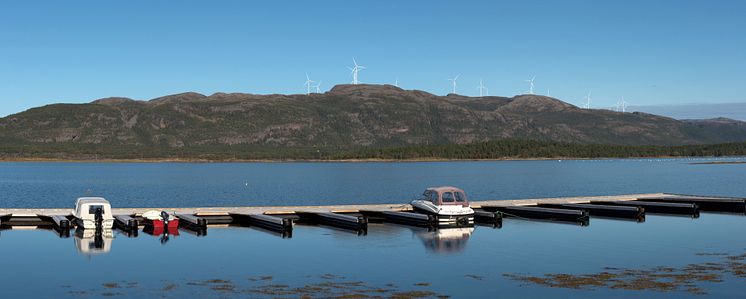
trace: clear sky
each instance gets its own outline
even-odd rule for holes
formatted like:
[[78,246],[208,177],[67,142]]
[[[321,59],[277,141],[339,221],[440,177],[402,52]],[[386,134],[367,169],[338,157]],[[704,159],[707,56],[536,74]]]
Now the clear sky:
[[443,95],[451,90],[447,78],[460,74],[458,94],[477,95],[478,80],[482,77],[491,95],[511,96],[528,90],[525,80],[536,75],[536,93],[547,93],[580,106],[587,91],[592,90],[594,107],[609,107],[623,95],[631,105],[698,103],[746,102],[746,1],[525,1],[264,1],[23,1],[3,1],[0,5],[0,116],[54,102],[88,102],[101,97],[120,96],[143,100],[178,92],[302,93],[306,71],[315,80],[323,82],[321,88],[325,90],[338,83],[349,83],[352,56],[369,69],[360,72],[360,81],[371,83],[393,83],[398,77],[401,88],[423,90]]

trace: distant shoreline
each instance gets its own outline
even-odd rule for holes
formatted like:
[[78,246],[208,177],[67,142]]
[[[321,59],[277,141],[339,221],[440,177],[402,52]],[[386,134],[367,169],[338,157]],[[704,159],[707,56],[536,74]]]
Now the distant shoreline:
[[[382,163],[403,162],[452,162],[505,161],[546,161],[579,160],[605,160],[628,159],[677,159],[694,158],[698,159],[715,158],[729,159],[730,158],[741,158],[745,156],[704,156],[692,157],[670,156],[630,157],[602,157],[594,158],[560,157],[526,158],[501,158],[467,159],[425,158],[399,159],[377,159],[373,158],[369,159],[222,159],[218,160],[186,158],[164,158],[142,159],[72,159],[50,158],[0,158],[0,162],[34,162],[81,163],[374,163],[378,162]],[[712,161],[710,162],[696,162],[688,164],[695,165],[738,164],[746,164],[746,161]]]
[[0,161],[49,162],[107,162],[178,163],[243,162],[247,163],[270,162],[411,162],[466,161],[520,161],[543,160],[574,160],[644,158],[746,157],[746,142],[738,143],[692,145],[674,146],[629,146],[594,144],[577,144],[547,141],[527,140],[502,140],[468,144],[422,145],[418,146],[383,148],[334,149],[274,148],[255,149],[243,147],[188,147],[181,149],[137,147],[86,147],[82,144],[67,144],[27,146],[0,146]]

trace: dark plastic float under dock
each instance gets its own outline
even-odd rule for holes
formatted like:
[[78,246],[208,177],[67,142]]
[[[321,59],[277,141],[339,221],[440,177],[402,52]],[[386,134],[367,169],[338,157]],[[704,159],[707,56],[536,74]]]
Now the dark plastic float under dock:
[[635,200],[633,201],[591,201],[591,204],[600,205],[607,205],[628,206],[644,208],[646,212],[651,213],[673,214],[697,216],[699,215],[699,210],[697,205],[692,203],[675,203],[653,202]]
[[493,224],[498,224],[502,222],[503,214],[500,212],[492,212],[477,210],[475,210],[474,219],[476,223]]
[[279,232],[283,232],[292,231],[294,222],[292,218],[280,217],[270,215],[260,214],[252,214],[234,213],[229,214],[240,224],[251,226],[255,226],[274,231]]
[[381,213],[385,222],[389,222],[408,225],[419,226],[432,226],[436,225],[438,220],[435,216],[411,212],[397,211],[383,211]]
[[511,206],[507,207],[497,206],[482,206],[482,209],[489,211],[497,211],[502,213],[504,217],[516,217],[530,219],[539,219],[565,221],[573,221],[584,222],[589,220],[589,212],[582,210],[575,210],[551,208],[546,208],[534,206]]
[[135,218],[129,215],[114,215],[114,226],[119,229],[125,231],[129,232],[132,231],[137,231],[139,227],[139,221]]
[[637,199],[641,201],[669,203],[683,203],[696,204],[701,211],[729,212],[736,213],[746,213],[746,199],[742,198],[707,197],[703,196],[681,195],[676,195],[674,196],[667,196],[643,198]]
[[625,206],[592,204],[541,204],[538,206],[542,207],[563,209],[580,210],[587,211],[590,216],[600,216],[612,218],[620,218],[643,219],[645,218],[645,210],[643,207],[635,206]]
[[[662,213],[666,215],[685,215],[698,217],[700,208],[706,211],[743,213],[746,208],[746,199],[740,198],[657,193],[610,196],[552,198],[509,200],[472,201],[471,205],[475,210],[475,223],[486,223],[501,227],[503,217],[518,217],[531,221],[545,221],[588,225],[589,216],[623,218],[644,217],[645,213]],[[438,225],[437,217],[413,212],[411,206],[404,204],[378,204],[369,205],[306,206],[302,207],[220,207],[198,208],[165,208],[180,218],[180,227],[199,235],[205,235],[208,226],[225,225],[243,225],[281,233],[283,238],[291,236],[295,220],[304,220],[347,230],[364,231],[369,222],[388,222],[409,225],[434,227]],[[69,231],[75,227],[72,209],[0,209],[0,231],[17,226],[49,228],[59,232],[60,237],[69,236]],[[136,236],[141,222],[141,213],[152,208],[114,208],[115,227],[130,236]]]
[[300,211],[295,213],[303,220],[306,220],[315,223],[323,224],[343,229],[358,230],[367,230],[368,218],[364,216],[352,215],[348,215],[330,212],[306,212]]

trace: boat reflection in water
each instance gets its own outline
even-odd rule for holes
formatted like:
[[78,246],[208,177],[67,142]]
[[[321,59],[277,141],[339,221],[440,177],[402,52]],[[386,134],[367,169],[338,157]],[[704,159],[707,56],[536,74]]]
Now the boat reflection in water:
[[86,255],[103,254],[108,253],[111,249],[112,240],[114,239],[114,235],[112,229],[89,229],[77,228],[75,232],[74,239],[78,252]]
[[159,237],[161,244],[166,244],[170,240],[171,236],[179,236],[179,231],[177,227],[151,226],[144,226],[143,232],[147,234],[152,236]]
[[473,227],[455,227],[453,228],[435,228],[416,230],[415,233],[423,243],[427,251],[442,254],[449,254],[460,253],[465,249],[467,242],[475,228]]

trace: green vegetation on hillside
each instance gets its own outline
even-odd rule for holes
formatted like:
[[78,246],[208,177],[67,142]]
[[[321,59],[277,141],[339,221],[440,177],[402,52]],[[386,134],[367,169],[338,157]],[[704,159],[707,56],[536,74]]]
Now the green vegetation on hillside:
[[746,143],[730,143],[706,145],[668,146],[626,146],[587,144],[576,144],[548,141],[512,140],[503,140],[463,145],[450,144],[444,145],[379,148],[361,148],[356,150],[303,148],[239,146],[216,145],[175,148],[164,146],[119,146],[115,147],[75,143],[71,142],[61,143],[12,145],[4,144],[0,145],[0,159],[12,160],[17,159],[65,159],[78,160],[113,159],[166,159],[223,161],[238,160],[347,160],[374,159],[397,160],[460,159],[518,159],[553,158],[616,158],[639,157],[686,157],[709,156],[739,156],[746,155]]
[[331,155],[331,159],[425,159],[429,158],[450,159],[500,159],[513,158],[522,159],[545,158],[617,158],[640,157],[686,157],[709,156],[735,156],[746,155],[746,143],[730,143],[706,145],[668,146],[628,146],[585,144],[579,144],[545,141],[511,140],[504,140],[464,145],[446,145],[376,149],[369,149],[353,152]]

